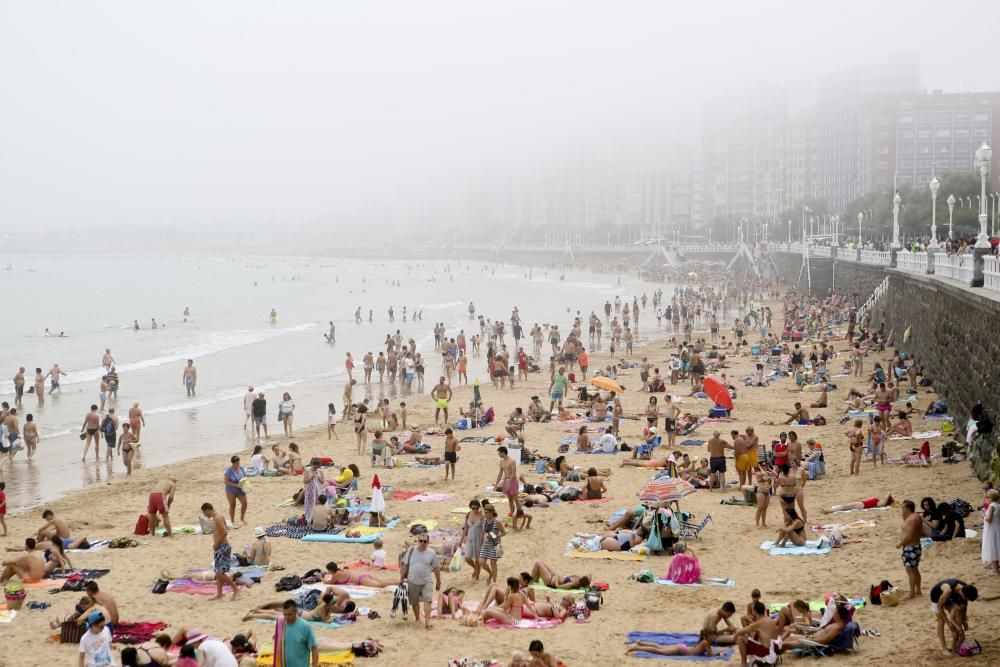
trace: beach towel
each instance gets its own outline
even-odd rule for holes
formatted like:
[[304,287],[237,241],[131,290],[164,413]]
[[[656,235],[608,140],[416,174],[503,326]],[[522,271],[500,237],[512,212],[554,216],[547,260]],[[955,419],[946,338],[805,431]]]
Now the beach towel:
[[760,548],[768,551],[769,555],[824,555],[830,553],[831,549],[829,542],[824,539],[822,540],[810,540],[806,542],[805,546],[796,546],[792,545],[783,547],[779,547],[775,546],[775,542],[771,540],[767,540],[761,543]]
[[163,622],[150,622],[140,621],[136,622],[120,621],[113,627],[113,643],[136,645],[152,640],[154,636],[168,626]]
[[735,586],[734,580],[715,577],[702,577],[700,582],[697,583],[683,584],[676,583],[668,579],[656,578],[655,583],[659,585],[672,586],[716,586],[731,587]]
[[738,506],[755,507],[757,506],[755,502],[748,502],[745,498],[732,497],[723,499],[719,503],[723,505]]
[[814,532],[831,532],[835,530],[843,531],[852,528],[873,527],[877,526],[877,521],[873,520],[868,520],[860,519],[850,523],[844,524],[822,524],[810,526]]
[[[307,622],[312,626],[317,628],[332,629],[336,629],[342,627],[341,624],[331,620],[326,622],[315,620],[308,620]],[[276,624],[276,619],[257,619],[257,623]]]
[[407,527],[410,528],[417,525],[423,525],[429,532],[437,528],[439,522],[437,520],[429,519],[419,519],[411,521],[407,525]]
[[[789,602],[773,602],[769,604],[769,614],[775,614],[780,613],[781,609],[782,609],[790,604]],[[825,600],[811,600],[808,602],[810,611],[821,611],[825,609],[826,605]]]
[[488,436],[465,436],[458,441],[461,443],[466,444],[470,443],[483,444],[495,441],[495,438]]
[[[685,633],[659,633],[634,631],[627,634],[626,642],[630,644],[641,641],[665,646],[669,645],[682,644],[692,646],[698,642],[698,635]],[[711,661],[715,660],[728,662],[733,654],[733,648],[726,648],[715,656],[668,656],[644,652],[631,653],[632,657],[655,659],[674,659],[698,661]],[[720,647],[714,647],[717,652]]]
[[102,551],[110,547],[110,540],[88,540],[90,546],[86,549],[67,549],[66,552],[79,553]]
[[284,501],[275,505],[278,508],[291,507],[296,505],[295,499],[290,497]]
[[568,501],[559,500],[554,498],[551,502],[551,504],[569,503],[578,504],[600,504],[611,500],[614,498],[608,496],[596,499],[588,499],[584,497],[581,497],[576,500]]
[[[337,586],[348,593],[352,599],[369,599],[377,596],[380,591],[389,589],[376,588],[352,585],[339,585]],[[320,582],[313,584],[305,584],[288,592],[289,597],[297,598],[311,590],[325,591],[328,585]]]
[[65,582],[61,580],[51,579],[43,579],[36,582],[26,582],[22,584],[25,589],[42,589],[61,588]]
[[913,433],[910,436],[894,435],[888,439],[892,440],[927,439],[942,436],[942,431],[922,431]]
[[309,534],[302,538],[302,541],[311,542],[354,543],[372,543],[382,538],[382,532],[378,532],[358,537],[348,537],[343,534],[315,533]]
[[512,625],[504,624],[495,619],[489,619],[484,623],[485,627],[493,629],[503,628],[508,629],[544,629],[556,627],[562,623],[561,619],[545,618],[524,618]]
[[568,595],[582,595],[588,591],[582,588],[572,589],[559,589],[550,587],[541,583],[536,582],[530,585],[531,588],[549,593]]
[[[177,579],[170,582],[165,590],[168,592],[204,596],[215,596],[217,591],[215,582],[206,582],[196,581],[189,579]],[[223,589],[224,594],[233,590],[228,584],[224,584]]]
[[392,492],[391,497],[396,500],[406,500],[419,495],[423,492],[416,491],[402,490],[396,490]]
[[887,506],[883,507],[877,507],[862,509],[852,509],[837,511],[832,513],[846,513],[855,512],[862,511],[860,512],[877,511],[885,511],[890,509],[890,507]]
[[66,579],[78,574],[82,575],[86,579],[98,579],[109,573],[111,569],[78,569],[62,570],[58,569],[46,575],[46,578],[57,579]]
[[577,551],[569,551],[564,554],[566,558],[583,559],[602,559],[624,561],[644,561],[648,555],[644,553],[636,553],[628,551],[621,552],[597,551]]
[[681,445],[690,446],[697,446],[704,445],[706,441],[697,439],[687,439],[680,442]]
[[10,610],[4,609],[0,611],[0,624],[7,624],[12,622],[17,615],[18,612],[15,610]]
[[348,569],[358,571],[399,571],[400,567],[399,564],[387,562],[383,568],[377,568],[372,566],[369,561],[363,560],[358,560],[340,564],[340,569]]
[[[180,526],[172,526],[172,535],[183,535],[202,534],[202,530],[200,525],[184,525]],[[156,531],[156,535],[162,537],[166,535],[166,528],[161,526]]]
[[412,461],[407,461],[403,463],[403,467],[420,468],[433,468],[440,467],[444,463],[433,464],[429,464]]
[[452,494],[448,493],[437,493],[425,492],[423,493],[419,493],[404,499],[408,502],[442,502],[451,499]]
[[359,533],[363,536],[375,533],[380,533],[386,529],[390,529],[396,526],[400,523],[400,519],[398,517],[389,520],[385,526],[375,527],[364,524],[353,524],[348,526],[344,531],[346,533]]
[[294,539],[302,539],[311,534],[319,534],[334,535],[342,532],[343,528],[330,528],[324,531],[314,531],[311,526],[303,525],[275,524],[265,529],[265,534],[269,537],[282,537]]

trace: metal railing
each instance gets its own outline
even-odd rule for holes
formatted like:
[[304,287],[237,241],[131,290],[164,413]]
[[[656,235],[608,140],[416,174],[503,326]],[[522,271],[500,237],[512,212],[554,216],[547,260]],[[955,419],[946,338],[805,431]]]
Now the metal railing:
[[860,262],[866,264],[889,266],[891,259],[890,252],[886,251],[864,250],[860,250]]
[[815,257],[832,257],[832,252],[830,246],[810,246],[809,251],[809,255]]
[[973,272],[974,256],[967,254],[960,254],[948,255],[942,252],[936,254],[934,259],[935,271],[935,275],[942,277],[951,279],[962,282],[966,285],[970,285],[973,277]]
[[927,253],[923,252],[912,253],[908,251],[902,250],[897,253],[896,260],[897,264],[896,268],[900,270],[916,273],[926,274],[928,265]]
[[857,322],[863,322],[864,318],[868,315],[884,294],[888,291],[889,282],[889,278],[887,275],[873,291],[872,295],[859,307],[857,315]]
[[983,257],[984,265],[983,270],[984,288],[994,291],[1000,292],[1000,257],[988,255]]

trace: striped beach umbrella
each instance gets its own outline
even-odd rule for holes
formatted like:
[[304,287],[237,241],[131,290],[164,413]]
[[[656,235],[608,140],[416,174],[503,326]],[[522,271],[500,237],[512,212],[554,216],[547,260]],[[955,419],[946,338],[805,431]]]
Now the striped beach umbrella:
[[655,479],[647,483],[637,494],[641,501],[658,502],[665,502],[678,500],[696,491],[696,488],[685,480],[678,478],[665,478],[661,479]]

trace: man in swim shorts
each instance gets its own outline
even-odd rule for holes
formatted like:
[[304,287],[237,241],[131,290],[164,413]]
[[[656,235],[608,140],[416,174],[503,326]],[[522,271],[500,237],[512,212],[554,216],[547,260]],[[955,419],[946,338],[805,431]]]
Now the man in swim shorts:
[[719,488],[724,491],[725,489],[725,473],[727,470],[725,454],[725,449],[734,449],[733,445],[723,440],[719,431],[714,431],[712,438],[705,444],[709,452],[710,473],[713,478],[717,476]]
[[500,459],[499,470],[494,488],[500,491],[507,497],[512,517],[516,509],[520,509],[520,503],[518,499],[519,487],[519,483],[516,472],[516,463],[508,454],[508,449],[501,445],[497,450]]
[[233,588],[233,600],[237,599],[238,591],[232,577],[228,574],[231,568],[232,551],[227,534],[228,529],[225,520],[222,515],[216,512],[210,503],[205,503],[201,506],[202,514],[213,522],[212,534],[213,538],[213,569],[217,586],[217,595],[212,599],[221,599],[223,595],[223,587],[226,583]]
[[435,424],[438,424],[440,414],[443,410],[444,422],[447,426],[449,420],[448,411],[449,402],[453,394],[449,384],[445,383],[445,377],[441,376],[437,385],[433,388],[431,393],[432,397],[435,401]]
[[737,430],[732,430],[731,435],[733,442],[736,469],[739,477],[739,481],[741,486],[747,483],[749,472],[755,468],[751,455],[750,444]]
[[197,371],[193,364],[193,360],[188,358],[187,365],[183,371],[182,382],[186,388],[187,396],[191,397],[195,395],[195,387],[197,379]]
[[149,495],[148,500],[147,513],[149,525],[149,534],[155,536],[159,516],[162,519],[165,530],[165,537],[172,537],[172,531],[169,516],[169,507],[173,504],[176,487],[176,479],[170,478],[158,481]]
[[908,600],[921,595],[921,575],[919,568],[922,552],[920,541],[923,529],[923,518],[915,512],[915,506],[912,500],[903,500],[901,512],[903,519],[901,530],[901,537],[896,546],[901,549],[901,556],[908,580],[909,586]]
[[562,409],[562,401],[565,393],[567,382],[567,378],[565,374],[565,367],[560,366],[556,374],[553,375],[549,389],[551,401],[549,411],[551,413],[557,403],[559,408]]

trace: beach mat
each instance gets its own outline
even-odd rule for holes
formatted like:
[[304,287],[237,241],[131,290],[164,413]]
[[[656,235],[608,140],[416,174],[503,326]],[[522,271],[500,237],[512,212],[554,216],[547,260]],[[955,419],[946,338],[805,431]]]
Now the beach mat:
[[[215,596],[217,591],[215,582],[202,582],[189,579],[177,579],[170,582],[166,589],[167,592],[203,596]],[[224,584],[223,589],[223,594],[231,594],[233,590],[228,584]]]
[[265,531],[266,536],[274,538],[281,537],[293,539],[302,539],[311,534],[322,534],[333,535],[342,532],[343,528],[331,528],[324,531],[314,531],[311,526],[303,525],[276,524],[266,528]]
[[5,609],[0,611],[0,624],[8,624],[12,622],[16,617],[18,612],[15,610],[9,610]]
[[[345,651],[327,652],[321,652],[319,655],[319,664],[324,665],[340,665],[349,666],[354,664],[354,656],[352,650],[343,650]],[[274,647],[273,642],[269,642],[260,646],[255,667],[272,667],[274,663]]]
[[26,589],[57,589],[62,587],[66,583],[62,580],[54,579],[43,579],[38,582],[23,583],[23,587]]
[[387,562],[384,568],[380,568],[372,567],[370,562],[362,560],[354,561],[340,564],[340,569],[359,571],[369,571],[373,572],[392,571],[399,571],[400,567],[399,564]]
[[358,537],[348,537],[342,534],[312,533],[302,538],[301,541],[312,542],[341,543],[372,543],[383,537],[381,531]]
[[657,585],[674,586],[691,586],[695,587],[704,586],[711,586],[734,587],[735,583],[734,580],[715,577],[702,577],[702,581],[698,583],[686,584],[679,584],[667,579],[662,579],[658,578],[654,581]]
[[647,554],[641,553],[634,553],[629,551],[619,552],[612,552],[602,551],[587,552],[581,551],[570,551],[564,554],[566,558],[579,559],[600,559],[624,561],[643,561],[647,559]]
[[537,582],[530,585],[533,589],[551,593],[569,595],[582,595],[586,593],[586,589],[579,588],[575,589],[559,589],[550,587]]
[[497,629],[501,628],[508,629],[544,629],[556,627],[562,623],[561,619],[543,618],[524,618],[512,625],[504,624],[495,619],[489,619],[484,624],[486,628]]
[[453,494],[447,493],[438,493],[424,492],[409,497],[405,499],[408,502],[442,502],[451,499]]
[[152,640],[154,636],[167,627],[167,623],[163,622],[158,622],[138,621],[134,622],[124,621],[120,621],[114,625],[112,643],[123,644],[138,645]]
[[690,446],[700,446],[705,444],[706,440],[692,439],[687,439],[680,442],[681,445]]
[[826,546],[820,547],[821,540],[811,540],[807,541],[805,546],[791,546],[779,547],[775,546],[775,542],[771,540],[767,540],[761,543],[760,548],[768,551],[769,555],[824,555],[830,553],[831,549],[828,542],[821,542]]
[[[699,639],[697,634],[681,633],[659,633],[634,631],[627,634],[626,643],[630,644],[640,641],[662,645],[670,645],[681,644],[692,646],[697,643]],[[632,657],[655,659],[674,659],[698,661],[729,661],[733,653],[733,648],[726,648],[717,656],[668,656],[644,652],[635,652]],[[713,647],[717,650],[720,647]]]

